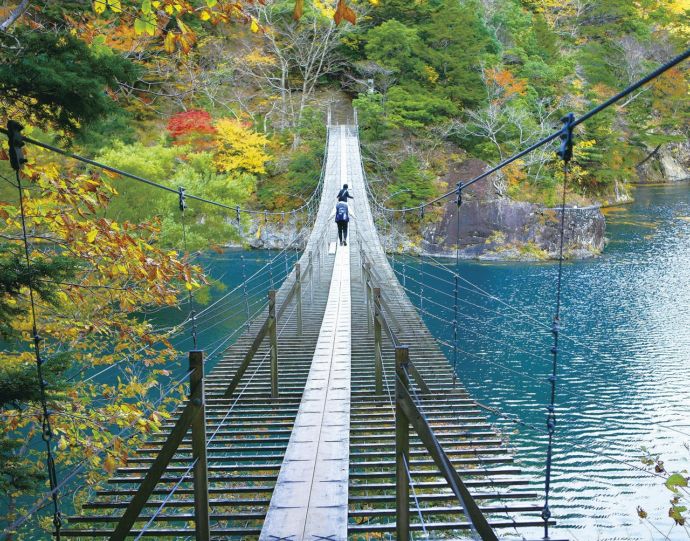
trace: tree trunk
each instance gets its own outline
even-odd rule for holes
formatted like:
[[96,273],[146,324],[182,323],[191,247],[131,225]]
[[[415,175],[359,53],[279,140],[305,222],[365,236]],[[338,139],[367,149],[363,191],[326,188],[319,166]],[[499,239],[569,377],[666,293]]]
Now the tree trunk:
[[0,24],[0,31],[6,32],[9,27],[18,19],[19,19],[28,8],[30,3],[29,0],[22,0],[16,8],[10,12],[9,16]]

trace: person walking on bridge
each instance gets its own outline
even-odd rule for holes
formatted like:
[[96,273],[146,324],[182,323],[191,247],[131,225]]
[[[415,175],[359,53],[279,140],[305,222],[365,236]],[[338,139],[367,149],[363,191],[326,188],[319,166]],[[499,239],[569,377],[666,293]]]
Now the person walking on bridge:
[[334,211],[335,217],[335,222],[338,228],[338,235],[340,246],[347,246],[348,225],[350,218],[350,211],[346,202],[341,201],[337,203]]
[[345,202],[346,204],[348,199],[355,199],[349,193],[348,188],[348,184],[343,184],[342,188],[339,192],[337,196],[337,200],[340,202]]

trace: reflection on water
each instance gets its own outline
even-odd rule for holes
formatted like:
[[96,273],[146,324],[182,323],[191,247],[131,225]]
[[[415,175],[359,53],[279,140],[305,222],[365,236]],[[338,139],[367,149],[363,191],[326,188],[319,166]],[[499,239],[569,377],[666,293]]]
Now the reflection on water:
[[[668,514],[670,496],[661,479],[645,472],[641,460],[643,445],[661,456],[670,472],[690,468],[690,454],[685,446],[690,442],[690,198],[690,185],[639,187],[635,204],[607,213],[609,244],[602,258],[565,263],[563,279],[562,335],[557,382],[557,423],[552,510],[564,536],[582,540],[603,539],[635,540],[663,539],[662,535],[637,517],[636,507],[642,506],[659,529],[670,539],[688,539],[688,533],[681,527],[672,528]],[[467,282],[460,282],[459,315],[460,351],[456,371],[474,398],[530,425],[523,427],[499,417],[492,418],[508,436],[523,469],[542,480],[546,450],[545,407],[549,400],[550,346],[550,322],[554,311],[556,264],[515,263],[491,264],[460,262],[459,273]],[[431,331],[441,339],[452,343],[453,278],[427,260],[397,257],[394,261],[397,274],[410,290],[413,302],[430,313],[424,316]]]

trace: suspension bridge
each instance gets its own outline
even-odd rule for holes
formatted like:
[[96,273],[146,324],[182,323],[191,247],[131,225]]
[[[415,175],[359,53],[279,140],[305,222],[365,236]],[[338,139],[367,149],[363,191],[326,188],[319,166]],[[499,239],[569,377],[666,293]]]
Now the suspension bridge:
[[[190,353],[190,400],[165,427],[167,431],[155,436],[109,480],[110,487],[100,490],[79,516],[70,516],[60,535],[79,538],[171,537],[180,538],[201,534],[202,538],[317,539],[338,540],[375,534],[442,531],[455,536],[466,530],[516,529],[543,525],[538,487],[530,486],[501,440],[461,384],[393,273],[377,234],[365,187],[356,126],[329,126],[327,154],[319,204],[303,253],[278,291],[270,292],[269,306],[255,318],[210,374],[203,375],[202,352]],[[337,191],[346,182],[354,195],[349,245],[339,246],[332,214]]]
[[[197,344],[197,328],[203,314],[213,323],[213,306],[190,314],[195,349],[189,352],[189,370],[173,386],[188,382],[189,396],[155,434],[72,516],[63,517],[59,508],[60,488],[82,471],[80,465],[62,480],[57,478],[51,447],[50,414],[42,388],[43,416],[51,492],[31,509],[33,513],[52,498],[56,538],[98,538],[257,539],[261,541],[338,540],[386,537],[406,540],[415,536],[490,540],[536,538],[540,527],[546,539],[553,524],[549,503],[560,314],[560,295],[566,184],[574,128],[690,56],[689,50],[582,116],[567,115],[560,130],[434,200],[415,207],[393,210],[403,216],[455,196],[458,217],[464,189],[539,147],[561,138],[558,154],[564,164],[563,200],[560,208],[561,244],[553,326],[551,400],[547,407],[548,454],[546,458],[545,491],[520,470],[500,435],[487,420],[486,408],[473,400],[419,314],[434,316],[433,304],[416,309],[385,255],[373,211],[385,221],[387,210],[373,197],[363,169],[357,124],[328,125],[326,155],[319,186],[299,210],[308,216],[283,252],[301,247],[301,256],[275,278],[272,263],[263,269],[281,287],[269,290],[265,301],[249,306],[246,291],[262,272],[244,279],[246,324],[213,347],[223,358],[206,375],[204,344]],[[353,194],[349,243],[339,246],[333,216],[336,193],[347,182]],[[27,138],[28,142],[176,194],[183,214],[188,199],[224,206]],[[21,139],[14,124],[8,127],[11,157],[21,195]],[[451,300],[455,310],[453,356],[457,356],[459,274],[453,273]],[[34,340],[40,383],[42,387],[40,340]],[[239,218],[241,212],[269,215],[260,211],[225,207]],[[31,512],[12,524],[11,531],[30,519]],[[31,261],[24,228],[27,264]]]

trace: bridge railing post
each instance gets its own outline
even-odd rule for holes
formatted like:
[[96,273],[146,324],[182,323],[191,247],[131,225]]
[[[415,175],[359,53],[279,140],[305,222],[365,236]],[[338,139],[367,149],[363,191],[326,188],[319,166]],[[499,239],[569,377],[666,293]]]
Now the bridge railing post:
[[317,251],[317,261],[318,265],[317,270],[317,279],[320,283],[321,279],[322,255],[322,250],[321,246],[318,246]]
[[401,400],[408,394],[404,391],[409,389],[405,368],[409,361],[409,351],[407,346],[399,346],[395,348],[396,370],[396,387],[395,432],[396,436],[395,445],[396,467],[396,541],[409,541],[409,528],[410,524],[409,507],[409,484],[406,470],[409,464],[409,420],[401,405]]
[[297,329],[297,333],[300,337],[303,331],[302,318],[302,299],[301,276],[301,267],[299,263],[296,263],[295,266],[296,304]]
[[[191,422],[192,458],[195,463],[193,470],[193,479],[195,518],[195,533],[196,541],[209,541],[210,537],[209,503],[208,492],[207,444],[206,431],[205,402],[204,379],[203,351],[189,351],[190,387],[190,398],[197,394],[199,395],[191,400],[201,409]],[[199,392],[195,393],[198,388]]]
[[278,355],[277,332],[276,303],[276,290],[271,290],[268,292],[269,330],[271,366],[270,370],[271,376],[271,398],[277,398],[279,394],[278,385]]
[[373,323],[374,315],[372,287],[370,280],[369,281],[368,277],[366,282],[365,287],[367,310],[367,330],[370,335],[373,329]]
[[373,288],[374,314],[374,329],[375,363],[375,391],[377,396],[382,396],[384,391],[383,390],[382,371],[383,373],[382,360],[382,328],[381,321],[382,317],[381,310],[381,293],[380,288]]
[[313,252],[309,251],[308,256],[309,278],[310,299],[310,303],[313,304],[313,262],[312,253]]

